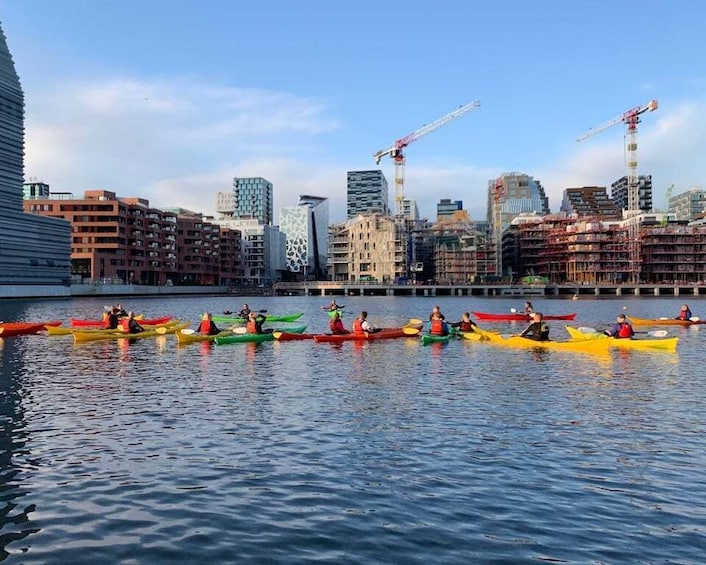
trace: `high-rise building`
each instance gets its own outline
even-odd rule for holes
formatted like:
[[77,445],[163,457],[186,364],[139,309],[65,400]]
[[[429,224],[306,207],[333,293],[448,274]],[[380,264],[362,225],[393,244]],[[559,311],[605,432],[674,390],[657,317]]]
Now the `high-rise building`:
[[560,210],[568,215],[575,214],[581,217],[590,217],[607,220],[614,219],[619,219],[620,214],[614,202],[608,196],[606,187],[588,186],[565,189]]
[[11,285],[7,293],[0,287],[0,295],[23,295],[25,288],[29,294],[36,293],[39,285],[69,285],[71,275],[70,246],[71,229],[69,223],[63,220],[23,213],[24,96],[4,34],[0,27],[0,285]]
[[415,199],[405,198],[402,202],[402,216],[408,220],[417,221],[420,219],[418,207]]
[[[639,175],[638,180],[638,207],[640,211],[649,212],[652,210],[652,179],[651,175]],[[625,211],[628,207],[628,177],[625,175],[611,184],[611,197],[620,211]]]
[[692,188],[692,189],[674,196],[670,197],[668,204],[668,212],[676,214],[676,220],[686,220],[691,221],[703,215],[706,210],[706,191],[698,188]]
[[452,201],[451,199],[441,199],[437,204],[437,220],[440,221],[453,218],[457,213],[459,211],[463,210],[463,202],[459,200]]
[[390,214],[388,198],[388,183],[381,170],[366,170],[362,171],[348,171],[347,176],[347,218],[353,218],[358,215],[381,214],[386,216]]
[[287,270],[293,273],[300,273],[307,279],[312,277],[318,280],[324,280],[327,260],[328,238],[328,198],[306,195],[301,195],[297,206],[286,207],[280,208],[280,230],[286,235],[286,258]]
[[261,225],[273,225],[273,186],[271,182],[261,177],[234,177],[232,192],[217,192],[216,199],[216,210],[223,218],[246,219],[256,219]]
[[50,192],[50,187],[47,183],[41,182],[35,179],[30,179],[30,181],[23,184],[23,200],[34,199],[44,199],[49,198]]

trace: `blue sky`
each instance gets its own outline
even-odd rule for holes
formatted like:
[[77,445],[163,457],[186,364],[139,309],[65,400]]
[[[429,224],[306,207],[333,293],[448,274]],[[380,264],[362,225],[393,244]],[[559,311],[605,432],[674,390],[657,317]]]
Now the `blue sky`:
[[[639,131],[639,173],[653,175],[655,207],[662,207],[667,186],[675,184],[675,193],[706,184],[706,3],[698,1],[529,1],[477,2],[458,0],[388,2],[300,0],[214,0],[175,2],[171,0],[2,0],[0,18],[26,97],[26,176],[48,181],[53,190],[82,194],[85,189],[104,188],[123,196],[144,196],[156,207],[181,206],[213,214],[216,192],[230,189],[232,176],[264,176],[275,184],[275,208],[294,204],[303,193],[330,197],[332,222],[345,219],[346,170],[377,168],[371,154],[472,99],[479,99],[482,107],[413,143],[407,150],[405,196],[416,199],[423,215],[433,219],[439,198],[461,199],[475,220],[485,218],[487,181],[506,171],[520,171],[535,176],[546,188],[552,211],[558,211],[564,187],[608,184],[625,173],[624,126],[618,125],[577,144],[581,133],[656,97],[660,109],[645,115]],[[394,168],[390,158],[380,163],[390,183],[390,205],[394,205]]]

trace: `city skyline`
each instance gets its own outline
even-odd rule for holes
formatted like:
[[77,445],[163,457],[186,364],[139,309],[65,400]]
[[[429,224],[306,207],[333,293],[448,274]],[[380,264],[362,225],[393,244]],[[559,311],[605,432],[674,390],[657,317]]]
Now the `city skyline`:
[[[605,11],[599,1],[568,6],[556,1],[479,6],[457,1],[441,2],[432,13],[423,2],[407,2],[403,8],[364,1],[348,6],[312,1],[302,5],[266,1],[255,4],[212,1],[203,6],[187,5],[174,12],[166,1],[123,1],[119,7],[84,1],[5,0],[0,16],[25,93],[26,109],[25,180],[35,176],[56,190],[78,193],[99,188],[148,199],[157,207],[181,206],[212,215],[217,191],[229,190],[233,177],[265,177],[273,183],[276,221],[281,207],[295,205],[299,193],[329,197],[332,222],[346,219],[346,171],[375,169],[373,153],[468,101],[479,98],[482,107],[413,144],[407,150],[405,197],[416,199],[422,216],[432,219],[439,199],[462,200],[474,221],[484,217],[487,180],[515,170],[532,176],[545,186],[552,211],[558,211],[564,188],[586,185],[608,186],[625,174],[622,124],[577,144],[578,135],[655,97],[661,108],[644,116],[639,132],[638,174],[652,175],[655,208],[663,207],[666,188],[674,184],[676,194],[703,184],[706,168],[700,162],[706,146],[704,78],[700,73],[700,51],[692,38],[704,36],[706,6],[693,2],[622,2]],[[379,165],[390,184],[390,205],[394,209],[394,167],[389,157]]]

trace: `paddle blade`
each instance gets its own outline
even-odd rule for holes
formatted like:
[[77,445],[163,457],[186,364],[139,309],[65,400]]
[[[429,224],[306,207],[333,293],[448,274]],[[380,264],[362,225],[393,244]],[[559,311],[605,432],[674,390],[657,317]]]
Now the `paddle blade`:
[[415,328],[410,326],[404,326],[402,329],[404,334],[407,335],[417,335],[419,334],[421,330],[419,328]]
[[578,330],[579,331],[582,333],[598,333],[598,332],[595,328],[589,327],[579,327]]
[[513,308],[510,308],[510,312],[514,314],[515,313],[517,313],[517,309]]
[[169,330],[165,327],[159,327],[155,330],[157,334],[162,335],[166,334],[168,331]]
[[192,335],[195,333],[196,333],[194,329],[186,328],[181,330],[180,329],[180,333],[186,335]]
[[413,318],[408,321],[407,326],[422,326],[424,322],[420,319]]
[[696,322],[700,321],[700,318],[697,316],[692,316],[692,317],[688,319],[692,322]]
[[247,333],[247,329],[244,327],[234,327],[236,328],[232,328],[232,333],[241,335]]
[[668,331],[664,330],[656,330],[654,331],[650,331],[646,333],[651,336],[660,338],[668,335]]

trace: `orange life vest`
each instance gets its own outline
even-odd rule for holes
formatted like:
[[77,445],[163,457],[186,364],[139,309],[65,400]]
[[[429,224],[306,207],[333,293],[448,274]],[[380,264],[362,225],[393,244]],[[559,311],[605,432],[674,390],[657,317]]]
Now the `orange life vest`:
[[430,321],[430,334],[435,335],[447,335],[444,327],[444,321],[440,319],[435,319]]
[[129,318],[124,318],[124,319],[120,321],[120,326],[125,332],[129,332],[130,331],[129,324]]
[[362,327],[362,321],[360,318],[356,318],[353,325],[353,331],[356,333],[363,333],[364,331]]
[[253,319],[247,322],[246,329],[249,334],[250,333],[254,334],[258,333],[256,321]]

